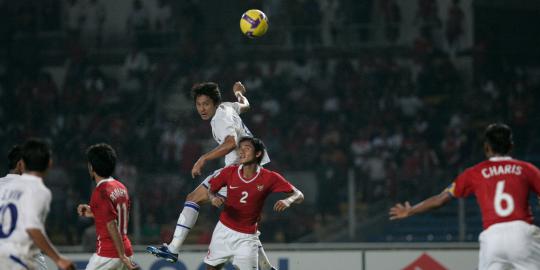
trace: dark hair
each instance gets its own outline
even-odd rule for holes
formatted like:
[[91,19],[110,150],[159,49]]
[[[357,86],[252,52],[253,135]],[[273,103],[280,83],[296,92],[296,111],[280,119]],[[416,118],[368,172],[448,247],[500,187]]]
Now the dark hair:
[[212,82],[202,82],[204,83],[199,83],[194,85],[191,90],[191,94],[194,101],[195,103],[198,96],[205,95],[212,99],[214,103],[214,105],[217,105],[221,103],[221,95],[219,87],[216,83]]
[[17,164],[22,158],[22,147],[18,145],[14,145],[10,150],[8,153],[8,169],[11,170],[15,169],[17,165]]
[[38,139],[28,139],[24,144],[22,148],[22,158],[24,162],[25,166],[25,171],[30,171],[45,172],[48,168],[51,157],[51,151],[48,145],[44,140]]
[[103,143],[91,145],[87,150],[87,158],[94,171],[101,177],[110,177],[113,173],[115,169],[117,156],[114,150],[110,145]]
[[511,128],[505,124],[499,123],[495,123],[489,125],[486,129],[484,135],[484,142],[488,144],[491,148],[494,153],[500,154],[504,155],[509,153],[511,149],[513,144],[512,133]]
[[260,152],[262,153],[261,156],[257,157],[257,163],[260,164],[264,156],[266,148],[264,144],[260,139],[253,137],[246,136],[239,139],[238,145],[243,142],[248,141],[253,145],[255,152],[255,153]]

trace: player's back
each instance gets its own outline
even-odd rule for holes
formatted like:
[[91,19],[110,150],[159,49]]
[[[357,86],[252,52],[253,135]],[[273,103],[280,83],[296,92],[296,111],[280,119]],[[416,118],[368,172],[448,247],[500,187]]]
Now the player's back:
[[30,175],[23,175],[16,179],[12,179],[3,185],[0,185],[0,207],[1,221],[0,240],[2,244],[0,246],[0,254],[10,254],[24,258],[33,256],[38,253],[38,249],[34,244],[26,231],[28,228],[41,229],[44,231],[44,223],[49,210],[52,195],[49,189],[45,186],[40,178]]
[[102,180],[97,184],[96,188],[92,194],[90,206],[93,213],[96,227],[97,240],[96,247],[96,252],[99,256],[114,258],[118,257],[114,244],[109,234],[106,226],[108,222],[115,220],[124,243],[124,247],[128,256],[132,256],[132,249],[131,244],[127,236],[129,219],[130,201],[128,190],[122,183],[112,178]]
[[474,193],[476,197],[481,210],[484,229],[494,224],[511,221],[521,220],[528,223],[532,223],[533,218],[528,200],[529,192],[533,191],[537,193],[540,191],[540,175],[538,169],[529,163],[507,157],[495,157],[480,163],[464,172],[460,178],[466,178],[470,181],[467,185],[463,185],[462,193]]

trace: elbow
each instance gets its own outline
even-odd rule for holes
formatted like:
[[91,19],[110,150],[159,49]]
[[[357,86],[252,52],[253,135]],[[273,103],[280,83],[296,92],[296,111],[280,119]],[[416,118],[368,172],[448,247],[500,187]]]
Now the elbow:
[[117,229],[117,225],[116,220],[112,220],[106,223],[106,227],[109,231],[111,230],[115,230]]
[[304,195],[300,190],[296,189],[295,191],[296,195],[296,203],[300,204],[301,203],[304,201]]
[[298,203],[302,203],[304,200],[304,195],[301,191],[299,194]]
[[237,148],[235,147],[237,146],[235,138],[232,136],[228,136],[225,141],[225,143],[224,145],[226,149],[226,151],[230,152],[231,151]]

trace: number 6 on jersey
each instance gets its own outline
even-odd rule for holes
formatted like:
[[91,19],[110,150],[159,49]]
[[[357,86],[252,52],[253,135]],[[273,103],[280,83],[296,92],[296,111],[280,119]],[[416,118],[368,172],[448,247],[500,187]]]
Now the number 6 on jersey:
[[[506,217],[510,215],[511,215],[514,210],[515,206],[514,205],[514,200],[512,196],[508,193],[504,193],[505,181],[506,180],[501,180],[497,182],[496,190],[494,200],[494,204],[495,212],[501,217]],[[503,207],[503,201],[506,202],[506,207]]]

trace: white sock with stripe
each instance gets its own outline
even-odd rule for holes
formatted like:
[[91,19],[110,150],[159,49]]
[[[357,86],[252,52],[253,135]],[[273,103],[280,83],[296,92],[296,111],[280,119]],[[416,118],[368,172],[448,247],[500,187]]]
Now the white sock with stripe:
[[178,219],[174,233],[172,241],[168,245],[169,250],[174,253],[178,253],[190,230],[196,222],[198,217],[200,207],[196,202],[186,201],[183,209]]

